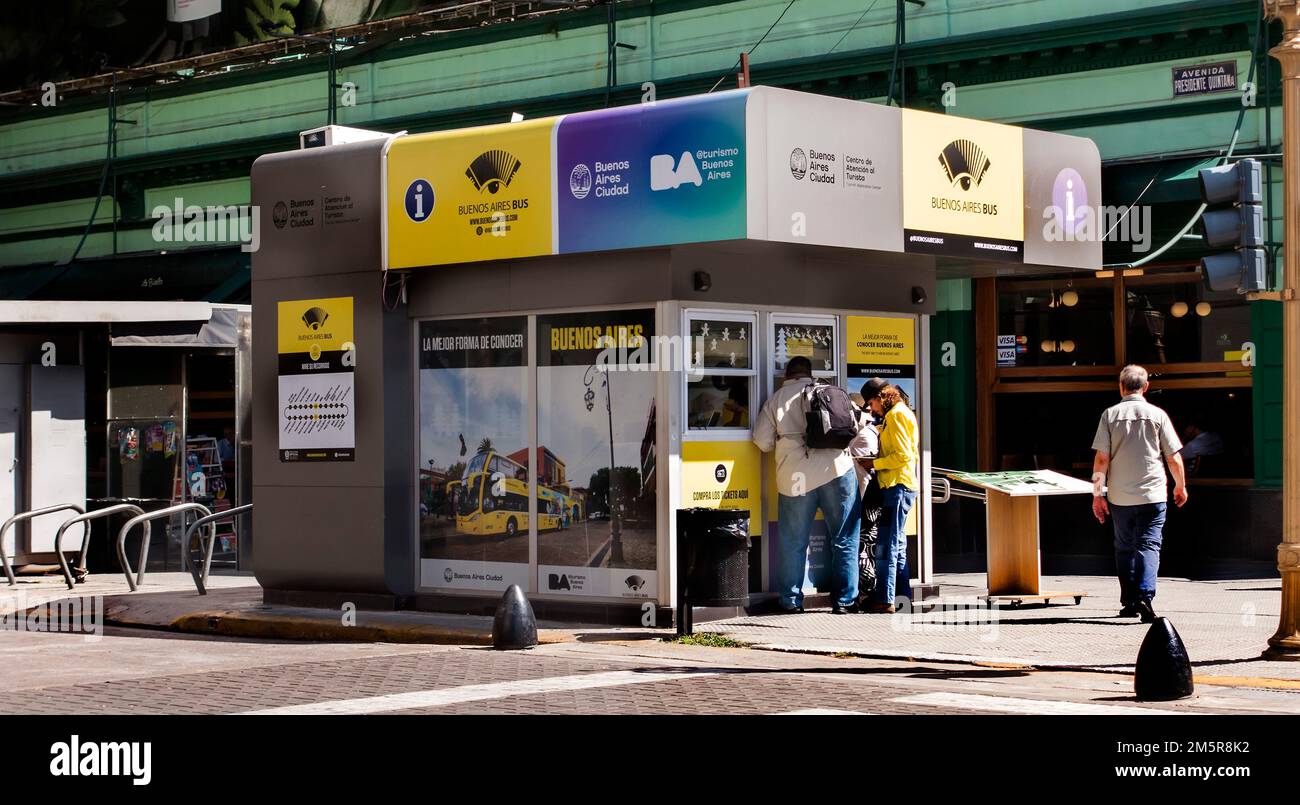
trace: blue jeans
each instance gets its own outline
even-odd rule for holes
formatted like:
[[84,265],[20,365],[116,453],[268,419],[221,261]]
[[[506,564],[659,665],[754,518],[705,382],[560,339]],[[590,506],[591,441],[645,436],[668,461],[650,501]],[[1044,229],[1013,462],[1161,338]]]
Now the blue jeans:
[[816,511],[819,507],[824,515],[830,546],[831,577],[836,603],[845,607],[854,605],[857,595],[859,532],[859,512],[856,473],[851,469],[840,477],[799,496],[779,495],[778,515],[779,535],[777,582],[781,607],[788,610],[802,606],[808,546]]
[[1121,590],[1121,604],[1126,607],[1141,601],[1150,602],[1155,596],[1163,527],[1166,517],[1167,503],[1160,502],[1128,506],[1110,504],[1115,536],[1115,558]]
[[907,569],[907,537],[905,531],[908,515],[918,494],[900,483],[882,490],[883,502],[877,546],[877,582],[872,601],[891,605],[899,591],[910,597],[910,582]]

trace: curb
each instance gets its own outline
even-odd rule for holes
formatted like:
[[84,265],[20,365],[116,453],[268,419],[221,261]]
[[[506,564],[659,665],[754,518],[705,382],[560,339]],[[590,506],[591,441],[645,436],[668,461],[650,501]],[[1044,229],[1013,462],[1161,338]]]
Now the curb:
[[[492,646],[491,631],[427,625],[397,625],[366,623],[347,626],[333,619],[322,619],[299,616],[267,615],[227,610],[190,612],[167,623],[137,621],[121,617],[106,618],[106,625],[217,636],[302,641],[313,641]],[[554,630],[539,630],[539,644],[571,642],[573,638],[567,633]]]
[[[1100,673],[1132,677],[1133,671],[1077,665],[1035,663],[1013,659],[946,654],[925,654],[879,651],[874,652],[841,648],[796,647],[777,644],[752,644],[747,648],[764,651],[830,656],[849,654],[855,658],[866,659],[901,660],[912,662],[926,662],[967,665],[1012,670],[1093,673]],[[1300,680],[1265,677],[1248,677],[1201,675],[1193,673],[1193,683],[1219,687],[1250,688],[1293,691],[1300,690]]]

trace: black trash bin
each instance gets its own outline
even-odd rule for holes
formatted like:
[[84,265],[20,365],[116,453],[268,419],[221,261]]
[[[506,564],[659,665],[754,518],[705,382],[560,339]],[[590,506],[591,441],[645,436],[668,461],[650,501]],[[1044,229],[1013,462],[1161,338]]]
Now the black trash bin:
[[689,609],[694,606],[735,607],[747,606],[749,599],[749,511],[741,509],[690,508],[677,510],[679,593],[678,633],[690,633]]

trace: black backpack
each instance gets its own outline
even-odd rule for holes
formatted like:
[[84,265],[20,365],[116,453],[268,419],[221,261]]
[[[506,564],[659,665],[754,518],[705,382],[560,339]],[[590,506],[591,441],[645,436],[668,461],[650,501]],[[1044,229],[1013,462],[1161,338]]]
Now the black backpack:
[[857,412],[847,392],[838,386],[816,381],[806,388],[807,404],[805,440],[809,449],[845,449],[858,433],[858,423]]

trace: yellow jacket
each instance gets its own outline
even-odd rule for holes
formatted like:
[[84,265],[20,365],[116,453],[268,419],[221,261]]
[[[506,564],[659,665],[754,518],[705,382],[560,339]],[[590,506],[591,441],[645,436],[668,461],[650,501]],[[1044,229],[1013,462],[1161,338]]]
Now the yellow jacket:
[[918,489],[916,471],[919,449],[917,422],[913,413],[906,403],[899,402],[885,415],[884,424],[880,432],[880,453],[873,463],[878,472],[879,486],[884,489],[900,484],[913,491]]

